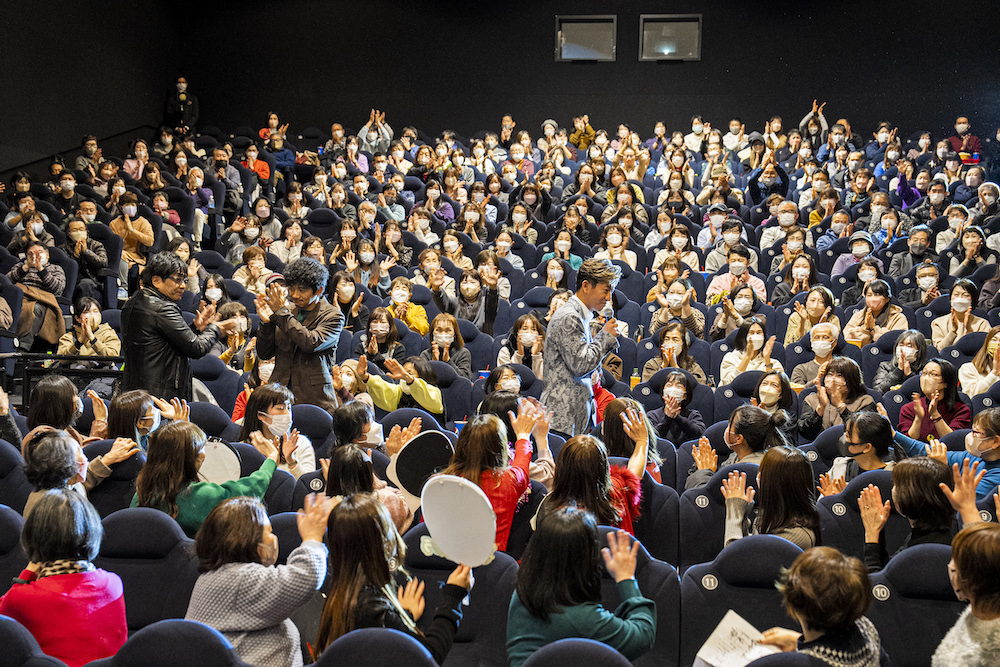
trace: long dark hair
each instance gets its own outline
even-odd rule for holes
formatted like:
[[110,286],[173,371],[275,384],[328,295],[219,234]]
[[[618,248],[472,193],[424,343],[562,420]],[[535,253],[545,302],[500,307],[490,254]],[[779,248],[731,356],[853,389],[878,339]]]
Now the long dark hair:
[[348,444],[335,448],[331,453],[327,481],[326,493],[328,497],[351,495],[355,493],[372,493],[374,489],[374,476],[371,458],[363,448],[353,444]]
[[942,398],[941,403],[948,412],[952,412],[955,408],[956,403],[960,403],[958,396],[958,372],[954,365],[949,361],[940,357],[936,357],[925,364],[924,371],[927,365],[934,363],[939,365],[943,389],[938,390],[942,392]]
[[371,332],[371,325],[377,321],[384,319],[389,323],[389,329],[384,343],[388,355],[391,350],[398,339],[398,333],[394,319],[386,307],[377,307],[371,313],[369,320],[366,336],[374,336]]
[[844,378],[846,391],[847,394],[846,399],[849,404],[866,394],[860,367],[857,362],[848,357],[834,357],[828,364],[826,370],[823,375],[819,378],[820,382],[824,381],[827,374],[832,372],[837,374]]
[[330,513],[326,539],[329,551],[329,569],[332,585],[321,615],[316,643],[317,652],[321,652],[333,641],[356,628],[355,614],[361,589],[369,585],[376,589],[388,588],[390,594],[394,595],[389,559],[402,563],[405,556],[405,546],[395,527],[387,510],[373,494],[353,494],[343,499]]
[[756,524],[759,533],[767,534],[791,527],[800,527],[812,530],[818,546],[820,538],[819,516],[813,500],[814,481],[812,468],[804,454],[795,447],[780,445],[769,449],[761,461],[759,468],[759,508]]
[[601,598],[600,573],[600,551],[596,521],[590,512],[570,506],[557,508],[542,519],[524,554],[517,577],[516,592],[520,601],[532,615],[543,620],[565,607],[599,602]]
[[144,390],[133,390],[119,394],[113,398],[109,406],[108,427],[108,437],[113,439],[122,437],[131,438],[136,437],[137,422],[142,419],[154,404],[151,395]]
[[290,389],[277,383],[270,383],[257,388],[253,391],[247,401],[243,424],[239,436],[239,442],[250,443],[250,434],[255,431],[261,431],[263,424],[258,413],[265,412],[273,406],[288,403],[294,403],[294,395]]
[[858,444],[872,444],[875,454],[884,461],[892,450],[894,460],[898,461],[906,456],[895,442],[893,438],[893,430],[888,420],[876,412],[868,411],[860,411],[851,414],[844,422],[845,434],[856,433]]
[[442,473],[463,477],[480,486],[483,472],[492,471],[498,485],[500,478],[496,475],[508,466],[508,436],[503,422],[494,415],[476,415],[461,430],[450,464]]
[[599,524],[617,526],[621,521],[621,513],[611,504],[610,495],[612,487],[607,449],[601,441],[590,435],[573,436],[560,451],[554,475],[552,492],[545,500],[547,508],[551,510],[572,505],[585,509],[593,515]]
[[136,480],[136,493],[138,506],[160,509],[177,519],[178,512],[177,497],[193,483],[198,481],[198,458],[203,450],[207,440],[206,434],[197,426],[189,422],[178,421],[165,425],[151,435],[147,460]]
[[763,451],[778,446],[786,446],[790,444],[781,429],[789,419],[788,414],[783,410],[778,410],[772,415],[761,407],[745,404],[736,408],[731,415],[729,422],[731,432],[736,435],[742,435],[750,449],[755,452]]
[[66,429],[70,427],[78,416],[76,409],[75,397],[78,393],[75,386],[67,377],[56,374],[50,374],[41,378],[32,389],[30,395],[30,405],[27,417],[27,426],[29,431],[40,425],[52,426],[57,429]]
[[[609,455],[628,458],[634,453],[635,443],[625,431],[621,415],[631,408],[636,411],[646,425],[649,439],[647,453],[647,462],[652,462],[658,465],[662,463],[657,446],[656,430],[651,424],[642,404],[631,398],[615,398],[606,405],[601,431],[603,443],[607,446]],[[690,394],[690,389],[685,383],[686,388]]]

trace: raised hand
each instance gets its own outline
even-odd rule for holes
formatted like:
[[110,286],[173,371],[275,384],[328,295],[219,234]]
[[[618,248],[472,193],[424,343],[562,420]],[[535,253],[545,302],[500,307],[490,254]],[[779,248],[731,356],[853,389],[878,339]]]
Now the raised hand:
[[366,383],[369,379],[367,355],[361,355],[356,365],[356,376],[362,383]]
[[273,312],[268,305],[266,298],[262,295],[258,295],[254,299],[258,316],[262,323],[269,323],[273,314]]
[[136,454],[139,450],[138,444],[134,440],[126,438],[117,438],[109,452],[101,457],[102,461],[109,466],[125,460]]
[[915,391],[911,396],[912,401],[914,408],[914,414],[917,419],[923,419],[926,415],[925,409],[922,403],[921,398],[921,394]]
[[630,536],[624,531],[620,530],[616,532],[609,532],[607,536],[608,546],[602,550],[602,556],[608,573],[618,582],[625,581],[634,577],[639,545],[638,540],[632,540],[630,545]]
[[414,377],[406,372],[402,365],[396,360],[392,358],[387,358],[384,363],[387,374],[392,378],[398,381],[405,381],[408,385],[415,381]]
[[[106,421],[108,418],[108,409],[101,397],[92,390],[87,390],[87,396],[91,401],[95,421]],[[6,395],[0,388],[0,393],[3,397],[0,401],[6,400]],[[0,406],[3,408],[0,412],[0,414],[6,414],[6,406]]]
[[846,481],[843,477],[831,478],[827,472],[820,475],[820,484],[817,489],[822,497],[839,494],[846,488]]
[[518,407],[518,413],[516,416],[512,411],[508,411],[508,417],[515,434],[516,440],[521,440],[528,439],[534,427],[534,420],[536,416],[536,411],[533,405],[527,401],[520,401]]
[[157,397],[153,397],[153,401],[163,417],[173,421],[189,421],[190,408],[186,401],[175,397],[168,403],[164,400]]
[[870,484],[862,490],[859,499],[859,508],[863,525],[865,530],[865,543],[878,543],[880,535],[887,521],[891,511],[891,505],[889,500],[882,502],[880,488]]
[[971,458],[965,457],[960,467],[957,462],[952,465],[954,490],[944,483],[939,483],[939,487],[952,506],[961,516],[964,524],[973,523],[981,520],[976,504],[977,498],[976,489],[985,474],[985,469],[980,470],[980,461],[973,462]]
[[216,319],[216,308],[214,304],[205,302],[202,302],[201,306],[198,311],[194,320],[195,327],[200,331],[202,331]]
[[938,460],[947,465],[947,453],[948,451],[946,445],[932,436],[929,440],[929,444],[925,445],[925,449],[926,455],[930,458]]
[[628,408],[626,411],[620,414],[623,424],[623,428],[626,434],[636,443],[648,443],[649,434],[646,421],[638,411],[633,408]]
[[422,615],[425,608],[425,601],[423,595],[425,586],[423,582],[413,579],[407,583],[405,587],[399,587],[397,593],[397,598],[401,607],[409,613],[414,621],[418,620]]
[[701,437],[696,445],[692,446],[692,455],[697,468],[709,470],[714,473],[717,469],[718,461],[718,455],[706,437]]
[[736,498],[744,500],[748,503],[752,502],[755,495],[755,489],[752,487],[748,487],[746,483],[747,477],[746,473],[742,472],[732,471],[726,480],[724,480],[721,489],[724,499]]
[[329,515],[336,506],[343,499],[339,496],[330,499],[320,494],[308,494],[304,500],[304,508],[297,511],[297,527],[303,542],[308,540],[322,542],[325,534]]

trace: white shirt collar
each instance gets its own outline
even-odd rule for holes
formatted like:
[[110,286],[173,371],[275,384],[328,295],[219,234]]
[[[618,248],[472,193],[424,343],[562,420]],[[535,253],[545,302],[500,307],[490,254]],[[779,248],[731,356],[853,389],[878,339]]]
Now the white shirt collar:
[[582,302],[575,293],[570,299],[575,301],[578,309],[584,313],[585,324],[589,324],[589,322],[593,319],[594,315],[593,311]]

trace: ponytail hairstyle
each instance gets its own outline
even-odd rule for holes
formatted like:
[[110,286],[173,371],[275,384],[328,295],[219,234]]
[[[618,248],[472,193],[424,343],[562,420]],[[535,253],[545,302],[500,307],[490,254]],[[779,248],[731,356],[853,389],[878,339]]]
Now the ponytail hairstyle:
[[888,420],[876,412],[868,411],[859,411],[850,415],[844,423],[845,433],[855,433],[860,444],[870,443],[873,447],[876,455],[884,462],[892,451],[894,461],[901,461],[906,455],[894,441],[892,427]]
[[790,418],[784,410],[778,410],[772,415],[762,408],[747,404],[738,407],[732,414],[729,421],[731,432],[736,435],[742,435],[750,448],[754,452],[761,452],[777,446],[791,446],[782,430]]

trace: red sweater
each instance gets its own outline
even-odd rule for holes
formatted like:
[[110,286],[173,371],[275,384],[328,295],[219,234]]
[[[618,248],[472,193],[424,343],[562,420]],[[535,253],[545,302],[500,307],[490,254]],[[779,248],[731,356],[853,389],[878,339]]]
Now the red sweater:
[[84,573],[58,575],[36,580],[36,574],[28,570],[22,571],[20,578],[30,583],[16,584],[0,599],[0,614],[12,617],[28,629],[38,642],[43,652],[64,662],[70,667],[78,667],[95,660],[112,656],[121,648],[128,636],[122,581],[116,574],[100,569]]
[[641,493],[641,480],[626,467],[618,466],[610,466],[610,472],[612,487],[610,493],[610,502],[621,515],[622,519],[618,527],[634,536],[634,520],[638,518],[640,513]]
[[497,518],[496,546],[497,550],[504,551],[507,547],[512,521],[520,499],[530,485],[529,472],[532,450],[531,442],[525,439],[517,441],[515,445],[515,455],[512,466],[502,471],[486,470],[481,475],[480,486],[489,498]]

